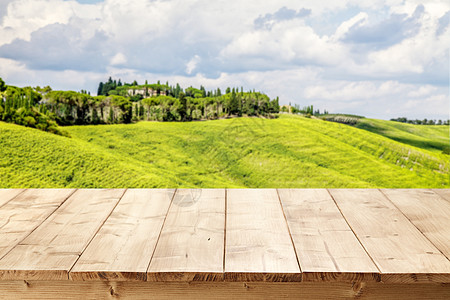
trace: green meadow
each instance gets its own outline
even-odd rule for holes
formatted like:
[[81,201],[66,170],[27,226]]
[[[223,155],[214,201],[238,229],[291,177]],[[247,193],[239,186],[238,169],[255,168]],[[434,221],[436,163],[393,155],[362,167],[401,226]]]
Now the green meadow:
[[443,151],[450,155],[449,126],[445,125],[435,125],[431,126],[415,125],[397,122],[391,122],[373,119],[360,119],[356,127],[370,131],[387,137],[396,141],[431,151],[439,153]]
[[221,188],[225,187],[270,188],[449,188],[449,155],[442,152],[449,143],[448,126],[426,126],[403,124],[388,121],[364,119],[355,127],[321,120],[283,114],[277,119],[251,118],[236,118],[220,120],[192,122],[139,122],[135,124],[72,126],[62,128],[70,134],[70,138],[16,125],[0,122],[0,188],[18,188],[22,187],[51,188],[61,187],[94,188],[104,187],[155,188]]

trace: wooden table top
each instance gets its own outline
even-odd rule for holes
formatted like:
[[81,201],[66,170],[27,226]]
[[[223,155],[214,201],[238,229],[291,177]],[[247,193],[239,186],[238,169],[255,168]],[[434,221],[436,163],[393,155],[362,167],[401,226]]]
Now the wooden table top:
[[450,190],[407,189],[403,190],[353,189],[208,189],[195,190],[149,189],[0,189],[0,281],[22,280],[127,281],[189,282],[193,281],[276,282],[324,281],[329,282],[450,283]]

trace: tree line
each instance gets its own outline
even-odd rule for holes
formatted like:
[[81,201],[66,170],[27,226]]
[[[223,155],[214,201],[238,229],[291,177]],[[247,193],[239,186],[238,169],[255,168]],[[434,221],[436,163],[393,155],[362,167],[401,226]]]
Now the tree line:
[[0,120],[3,121],[34,128],[62,135],[66,135],[64,131],[60,130],[54,116],[50,113],[47,113],[46,106],[41,103],[44,94],[51,90],[50,87],[41,88],[39,87],[33,88],[29,87],[21,88],[6,85],[4,81],[0,77]]
[[99,83],[98,96],[92,96],[88,91],[54,91],[48,86],[44,88],[38,87],[26,87],[22,88],[6,85],[0,77],[0,120],[60,134],[65,134],[57,125],[111,124],[136,122],[141,120],[168,121],[180,121],[207,120],[245,115],[250,116],[264,116],[269,117],[279,112],[279,102],[278,98],[272,100],[265,94],[253,91],[244,92],[242,88],[227,88],[224,94],[218,89],[208,92],[202,85],[199,89],[192,87],[182,89],[178,83],[174,86],[162,83],[138,85],[136,81],[130,84],[124,83],[112,79]]
[[302,109],[299,104],[296,104],[292,106],[290,102],[289,105],[283,105],[280,109],[280,111],[286,113],[299,114],[303,115],[307,117],[328,115],[329,113],[325,108],[322,113],[319,109],[314,110],[314,106],[312,105],[304,106]]
[[393,118],[389,120],[392,121],[404,123],[407,123],[417,125],[450,125],[450,121],[449,119],[445,120],[440,120],[426,119],[426,118],[422,120],[416,119],[414,120],[408,119],[405,117],[401,117],[397,118]]

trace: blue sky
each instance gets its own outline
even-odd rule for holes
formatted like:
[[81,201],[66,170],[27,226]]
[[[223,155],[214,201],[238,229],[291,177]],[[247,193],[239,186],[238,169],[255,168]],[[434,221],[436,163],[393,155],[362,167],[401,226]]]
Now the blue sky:
[[99,82],[111,76],[130,82],[136,79],[140,83],[158,81],[197,86],[201,84],[210,89],[234,86],[263,91],[273,98],[279,95],[281,104],[310,105],[333,112],[345,112],[386,119],[403,116],[411,118],[449,118],[450,103],[449,94],[450,2],[445,0],[417,1],[383,0],[304,1],[168,0],[107,0],[103,1],[41,0],[0,0],[0,76],[9,84],[21,86],[51,85],[53,89],[89,90],[95,94]]

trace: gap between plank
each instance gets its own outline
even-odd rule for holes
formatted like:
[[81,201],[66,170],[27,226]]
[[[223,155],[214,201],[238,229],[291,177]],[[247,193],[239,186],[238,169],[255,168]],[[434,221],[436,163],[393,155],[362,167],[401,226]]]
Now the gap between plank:
[[[49,218],[54,214],[56,210],[58,210],[74,193],[79,189],[74,189],[72,193],[71,193],[56,207],[55,208],[46,218],[44,218],[42,222],[41,222],[25,236],[19,241],[18,241],[14,247],[13,247],[6,253],[4,255],[0,257],[0,261],[2,259],[12,251],[15,247],[21,243],[27,238],[40,226]],[[19,195],[26,191],[27,189],[20,193]],[[14,196],[13,200],[15,198]]]
[[20,195],[22,194],[27,190],[29,189],[24,189],[15,196],[6,202],[4,204],[0,205],[0,209],[1,208],[16,198]]
[[109,218],[120,202],[127,191],[129,189],[125,189],[123,193],[108,215],[102,223],[98,228],[86,245],[82,250],[75,262],[72,265],[68,271],[67,276],[68,274],[68,280],[70,280],[70,273],[84,252],[94,239],[95,237],[106,222]]
[[224,225],[224,241],[223,258],[223,274],[225,273],[226,255],[226,236],[227,218],[227,197],[228,189],[225,189],[225,207],[224,212],[225,216]]
[[326,189],[330,196],[334,202],[340,213],[349,227],[352,231],[354,235],[355,236],[362,247],[373,263],[378,270],[381,277],[381,273],[382,273],[378,265],[374,260],[361,241],[359,237],[354,231],[352,227],[346,218],[341,209],[337,203],[329,189]]
[[293,239],[289,226],[284,210],[281,200],[278,190],[277,188],[276,190],[277,196],[279,201],[280,207],[282,211],[288,231],[291,241],[296,257],[297,262],[300,272],[301,276],[301,280],[299,281],[303,281],[303,272],[299,262],[299,258],[297,252]]
[[[380,189],[379,190],[386,199],[391,203],[392,203],[395,208],[400,211],[403,216],[422,234],[425,238],[427,240],[445,257],[450,261],[450,257],[448,257],[426,236],[421,229],[416,226],[411,220],[395,203]],[[427,189],[430,190],[432,189]],[[437,194],[436,192],[435,194]],[[439,194],[438,196],[440,196]]]
[[163,222],[161,226],[160,231],[151,256],[147,267],[145,275],[144,276],[146,282],[147,280],[147,274],[148,274],[151,262],[156,251],[156,249],[160,239],[168,214],[173,203],[174,198],[177,192],[178,192],[178,187],[174,192],[173,194]]

